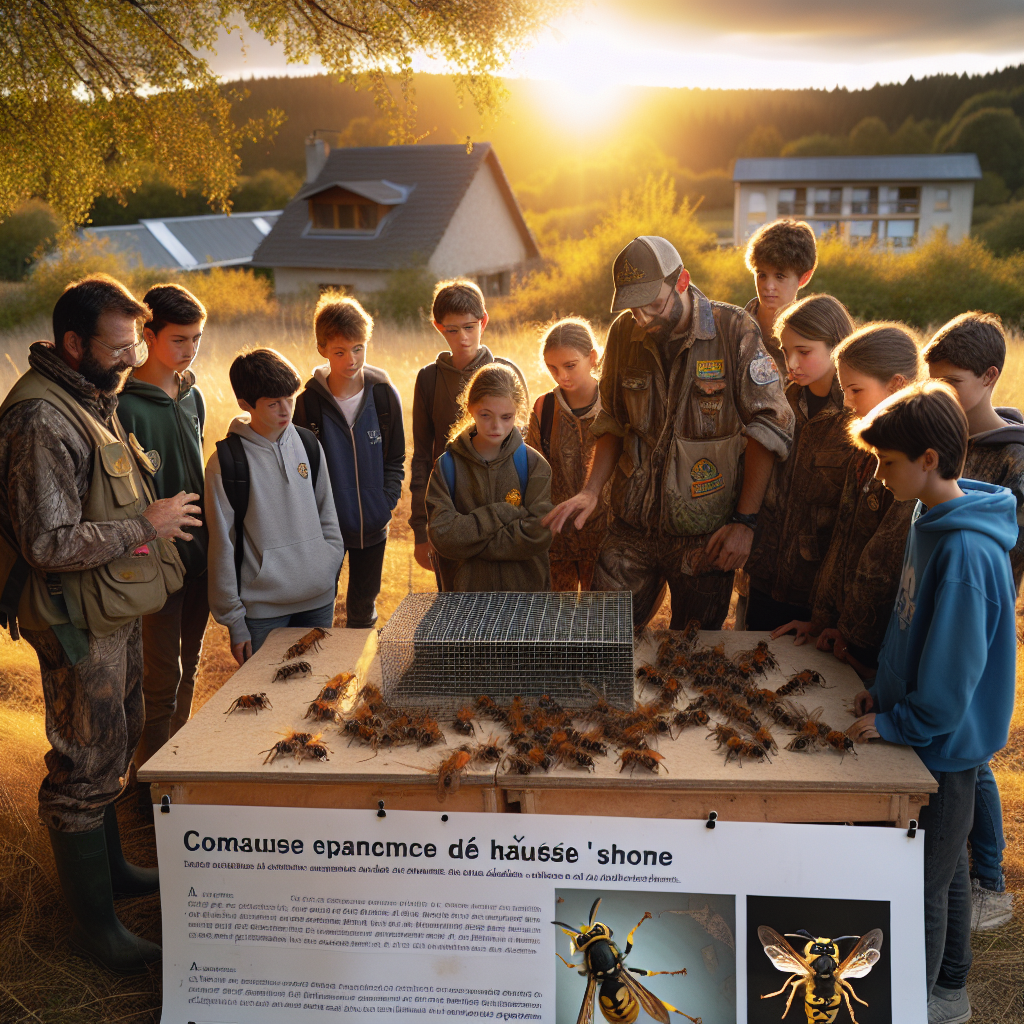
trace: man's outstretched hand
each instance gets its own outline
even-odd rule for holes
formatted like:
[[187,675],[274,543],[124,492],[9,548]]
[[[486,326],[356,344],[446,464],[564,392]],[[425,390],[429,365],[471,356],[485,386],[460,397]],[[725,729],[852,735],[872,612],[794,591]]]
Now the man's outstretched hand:
[[554,533],[560,533],[568,520],[572,518],[577,529],[581,529],[598,504],[598,497],[587,491],[582,491],[554,507],[542,520],[542,525],[549,528]]
[[192,503],[198,500],[199,494],[182,492],[170,498],[156,500],[147,507],[143,514],[156,530],[157,537],[172,540],[192,540],[192,535],[184,531],[185,526],[198,527],[202,525],[201,520],[195,517],[201,513],[200,507]]

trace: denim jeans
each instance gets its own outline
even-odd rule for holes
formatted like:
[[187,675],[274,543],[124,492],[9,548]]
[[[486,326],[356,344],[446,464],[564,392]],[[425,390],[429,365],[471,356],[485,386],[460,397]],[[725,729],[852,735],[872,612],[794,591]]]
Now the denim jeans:
[[963,771],[939,773],[933,772],[939,784],[938,792],[931,796],[930,803],[921,809],[920,826],[925,831],[924,870],[924,898],[927,988],[929,995],[936,983],[947,989],[964,988],[971,963],[970,931],[971,921],[971,892],[967,848],[967,838],[972,826],[978,768]]
[[997,892],[1005,891],[1005,879],[1002,868],[1002,857],[1005,843],[1000,795],[989,762],[979,766],[975,795],[974,823],[969,837],[973,866],[973,873],[984,888]]
[[253,655],[259,650],[273,629],[287,627],[315,627],[330,628],[333,623],[334,603],[332,602],[319,608],[276,617],[253,619],[246,616],[245,623],[250,633]]

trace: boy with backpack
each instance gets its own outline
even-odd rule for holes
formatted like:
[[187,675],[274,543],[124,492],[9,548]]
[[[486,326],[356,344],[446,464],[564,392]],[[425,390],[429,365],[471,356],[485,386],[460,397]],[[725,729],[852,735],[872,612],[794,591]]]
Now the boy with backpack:
[[296,400],[294,423],[312,431],[321,442],[329,468],[334,501],[349,563],[346,603],[347,628],[372,628],[378,619],[375,602],[381,588],[382,568],[392,512],[400,498],[404,476],[405,440],[400,397],[385,371],[364,362],[374,322],[357,300],[328,293],[320,299],[313,318],[317,350],[329,363],[317,367]]
[[924,901],[929,1024],[962,1024],[972,1016],[965,984],[971,962],[971,904],[967,843],[973,819],[978,768],[1006,744],[1014,703],[1016,660],[1015,594],[1009,555],[1018,538],[1015,497],[1005,487],[960,477],[967,451],[968,421],[950,386],[930,379],[914,384],[883,401],[864,419],[851,426],[851,437],[878,458],[876,475],[898,500],[916,502],[904,555],[901,580],[872,685],[855,697],[856,720],[846,733],[856,743],[875,738],[913,747],[939,784],[919,818],[924,834]]
[[260,648],[272,629],[290,626],[329,628],[332,624],[337,580],[344,554],[327,465],[319,442],[310,431],[292,425],[294,397],[302,383],[293,365],[276,351],[264,348],[242,353],[232,363],[228,376],[239,406],[249,417],[236,417],[206,466],[205,503],[209,533],[209,597],[214,620],[228,628],[232,653],[239,666]]
[[[1024,522],[1024,418],[1015,407],[993,407],[992,396],[1005,362],[1006,344],[1001,319],[992,313],[967,312],[946,323],[933,337],[922,353],[931,376],[952,386],[967,417],[969,434],[964,476],[1009,488],[1017,503],[1018,527]],[[974,824],[969,838],[972,857],[972,930],[989,931],[1008,922],[1013,916],[1012,894],[1007,892],[1002,864],[1005,845],[1001,801],[994,773],[987,762],[979,767],[975,799]],[[1020,530],[1010,557],[1015,587],[1019,594],[1024,567],[1024,530]]]
[[[197,354],[205,324],[206,308],[190,291],[177,284],[158,284],[148,291],[143,301],[152,313],[143,330],[149,356],[143,364],[135,367],[118,399],[118,417],[126,433],[133,435],[157,466],[154,483],[158,498],[169,498],[181,492],[203,493],[203,436],[206,408],[191,365]],[[207,530],[205,524],[191,530],[192,542],[175,544],[186,571],[183,588],[170,596],[161,611],[142,617],[144,672],[145,724],[133,763],[141,767],[188,721],[209,612],[207,569]],[[141,787],[140,800],[151,810],[149,786]]]
[[435,361],[418,371],[414,392],[413,409],[414,448],[410,484],[412,504],[410,523],[414,532],[416,561],[420,565],[435,572],[440,589],[451,590],[458,563],[437,554],[428,538],[426,497],[428,481],[435,462],[445,450],[452,425],[460,418],[457,399],[477,370],[492,362],[502,363],[514,371],[526,389],[525,379],[517,366],[509,360],[495,356],[480,341],[488,320],[483,293],[474,282],[464,279],[439,282],[435,289],[432,307],[432,323],[448,344],[450,351],[439,353]]

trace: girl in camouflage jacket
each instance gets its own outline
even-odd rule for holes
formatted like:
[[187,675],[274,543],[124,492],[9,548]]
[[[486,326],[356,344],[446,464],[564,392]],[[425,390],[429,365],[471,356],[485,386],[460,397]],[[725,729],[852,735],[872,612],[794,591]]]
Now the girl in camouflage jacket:
[[[453,590],[465,592],[496,591],[546,591],[550,589],[549,550],[552,532],[540,523],[550,510],[551,471],[547,461],[535,450],[526,446],[516,422],[526,415],[527,397],[520,378],[506,366],[491,363],[477,370],[459,397],[462,418],[452,427],[447,448],[435,463],[429,479],[426,496],[428,537],[439,555],[457,562]],[[516,453],[522,447],[525,457]]]
[[[848,465],[832,539],[817,576],[811,602],[811,622],[791,622],[774,630],[773,637],[796,628],[798,645],[809,635],[818,636],[818,649],[832,649],[837,658],[849,663],[863,675],[877,666],[877,657],[899,586],[903,554],[915,501],[898,501],[874,476],[878,461],[873,454],[861,453]],[[916,341],[902,324],[879,322],[865,325],[836,348],[832,356],[844,395],[844,405],[862,418],[884,399],[919,378],[922,364]]]
[[[551,466],[551,501],[556,504],[582,491],[592,461],[596,439],[588,429],[601,410],[598,382],[594,375],[600,356],[590,324],[585,319],[569,317],[558,321],[547,330],[541,340],[541,354],[545,364],[558,386],[536,400],[530,419],[526,442],[545,456]],[[550,551],[552,591],[589,591],[597,558],[608,529],[608,488],[607,484],[596,508],[582,529],[577,529],[571,520],[553,539]]]

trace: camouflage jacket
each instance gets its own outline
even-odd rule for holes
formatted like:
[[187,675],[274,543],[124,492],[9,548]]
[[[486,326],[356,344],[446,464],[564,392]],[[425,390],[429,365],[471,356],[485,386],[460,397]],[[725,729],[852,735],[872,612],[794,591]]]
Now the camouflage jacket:
[[[75,572],[100,567],[156,537],[155,529],[144,516],[110,522],[81,522],[82,504],[89,490],[94,454],[90,441],[53,405],[40,399],[17,403],[0,419],[0,529],[17,540],[24,556],[31,566],[45,573]],[[48,343],[36,343],[30,349],[29,366],[66,390],[109,430],[117,408],[117,396],[104,395],[66,364]]]
[[[591,410],[578,418],[564,399],[560,387],[552,391],[555,397],[550,439],[550,454],[544,452],[541,435],[541,412],[545,394],[538,398],[532,411],[526,440],[530,446],[545,455],[551,468],[551,501],[553,505],[566,500],[582,490],[592,462],[596,439],[588,428],[601,411],[600,394]],[[606,486],[595,509],[581,531],[577,530],[572,521],[567,522],[560,533],[553,535],[549,556],[553,560],[561,559],[586,561],[596,559],[608,530],[608,493],[610,488]]]
[[1016,408],[1000,407],[995,410],[1006,423],[1006,427],[980,433],[969,438],[966,461],[963,473],[964,477],[1007,487],[1013,492],[1017,505],[1019,533],[1017,543],[1010,553],[1014,582],[1019,593],[1024,569],[1024,490],[1024,418]]
[[810,420],[805,387],[792,382],[785,392],[796,422],[792,452],[786,462],[776,463],[760,513],[752,551],[745,567],[751,578],[751,586],[778,601],[808,607],[818,569],[829,548],[847,470],[857,451],[846,434],[850,416],[843,408],[843,394],[836,376],[826,405]]
[[613,514],[637,529],[661,529],[666,535],[703,536],[727,522],[734,509],[742,474],[742,453],[748,436],[783,460],[789,455],[794,419],[775,366],[763,346],[757,323],[739,307],[709,300],[691,284],[692,315],[685,329],[678,328],[668,341],[675,349],[671,366],[663,366],[658,343],[624,311],[610,326],[600,385],[602,410],[590,429],[597,438],[609,432],[623,438],[623,452],[612,477],[611,506]]
[[819,569],[812,597],[812,621],[817,629],[838,628],[854,657],[869,667],[875,666],[898,590],[902,570],[903,554],[916,500],[900,502],[874,478],[877,461],[874,455],[862,452],[856,454],[848,466],[830,545]]

